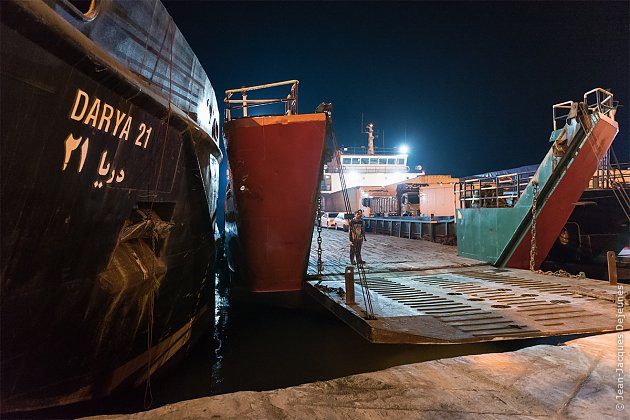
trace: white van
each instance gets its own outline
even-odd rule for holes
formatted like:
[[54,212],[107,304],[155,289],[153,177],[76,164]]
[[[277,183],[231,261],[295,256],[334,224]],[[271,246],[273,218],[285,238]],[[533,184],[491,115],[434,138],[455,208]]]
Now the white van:
[[324,212],[321,216],[320,218],[322,227],[331,228],[335,227],[335,218],[337,217],[338,213],[339,212]]
[[[334,220],[334,224],[335,230],[339,229],[343,229],[345,232],[349,231],[349,225],[350,219],[345,218],[345,214],[344,212],[339,212]],[[353,213],[347,213],[352,216],[353,218]]]

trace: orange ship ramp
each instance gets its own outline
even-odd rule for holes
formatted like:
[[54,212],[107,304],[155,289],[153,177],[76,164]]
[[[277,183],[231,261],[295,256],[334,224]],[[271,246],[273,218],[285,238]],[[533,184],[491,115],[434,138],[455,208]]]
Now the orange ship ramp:
[[571,277],[559,277],[518,269],[499,269],[457,256],[455,248],[430,242],[369,234],[364,247],[365,271],[375,319],[365,319],[366,310],[361,285],[354,283],[355,304],[346,303],[345,277],[347,233],[324,230],[321,235],[324,272],[321,283],[312,279],[317,271],[317,231],[314,235],[309,268],[310,279],[305,284],[305,291],[370,342],[403,344],[456,343],[594,333],[628,329],[623,317],[626,294],[630,289],[630,285],[610,285],[605,281]]

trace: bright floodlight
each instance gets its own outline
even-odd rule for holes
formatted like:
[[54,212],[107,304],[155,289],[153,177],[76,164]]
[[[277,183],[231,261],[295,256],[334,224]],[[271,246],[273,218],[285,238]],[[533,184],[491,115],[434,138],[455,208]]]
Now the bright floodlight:
[[406,154],[410,151],[409,150],[408,146],[404,145],[400,145],[399,148],[400,153],[405,154]]

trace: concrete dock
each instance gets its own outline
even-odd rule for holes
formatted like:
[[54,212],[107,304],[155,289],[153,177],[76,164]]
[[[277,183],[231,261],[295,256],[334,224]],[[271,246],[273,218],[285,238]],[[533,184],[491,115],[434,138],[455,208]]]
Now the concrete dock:
[[[346,302],[344,270],[349,263],[348,251],[349,243],[347,233],[325,229],[322,233],[322,258],[324,265],[322,280],[309,280],[305,288],[308,293],[365,338],[376,343],[455,343],[592,333],[614,331],[617,325],[616,311],[619,302],[624,304],[630,288],[626,285],[610,285],[604,281],[573,277],[559,277],[526,270],[500,269],[456,255],[456,248],[426,241],[368,234],[363,253],[368,288],[368,293],[355,281],[354,288],[355,303]],[[314,235],[308,274],[317,273],[317,243]],[[364,293],[369,294],[375,319],[368,319]]]
[[630,332],[619,332],[577,339],[558,346],[542,345],[527,348],[514,352],[465,356],[394,367],[381,371],[356,375],[277,390],[261,392],[245,391],[185,401],[130,415],[100,416],[93,419],[182,419],[221,418],[230,419],[272,419],[279,418],[302,419],[509,419],[556,418],[583,419],[612,419],[629,418],[628,395],[624,393],[625,375],[628,370],[624,368],[625,344],[630,338]]

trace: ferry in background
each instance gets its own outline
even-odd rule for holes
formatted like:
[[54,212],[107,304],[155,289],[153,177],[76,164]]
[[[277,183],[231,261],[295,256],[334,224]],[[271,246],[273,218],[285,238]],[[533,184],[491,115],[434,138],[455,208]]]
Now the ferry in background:
[[219,160],[218,109],[214,90],[203,68],[163,5],[157,0],[130,1],[102,0],[89,3],[58,0],[24,1],[3,0],[1,6],[0,136],[2,144],[0,185],[1,226],[1,361],[0,410],[4,413],[39,409],[107,396],[123,386],[144,384],[157,370],[190,348],[195,339],[207,332],[213,321],[215,234]]
[[[342,147],[336,150],[335,157],[324,166],[323,178],[321,186],[322,204],[322,211],[349,212],[361,209],[366,217],[400,216],[409,217],[454,216],[453,185],[459,180],[448,175],[427,175],[421,166],[415,166],[416,172],[411,172],[408,162],[407,150],[382,149],[377,152],[374,147],[374,129],[371,123],[366,126],[368,138],[367,147],[353,148]],[[346,197],[350,207],[346,209]]]
[[345,188],[368,186],[375,187],[382,187],[408,181],[418,176],[425,174],[421,166],[416,166],[417,172],[411,172],[407,162],[408,154],[405,150],[383,149],[376,152],[374,145],[374,124],[370,123],[366,126],[368,138],[368,147],[353,148],[343,147],[335,151],[336,155],[325,165],[321,189],[324,199],[327,194],[334,193]]
[[[224,132],[229,168],[228,190],[226,195],[225,242],[226,253],[230,267],[235,272],[233,291],[240,294],[279,292],[283,294],[301,291],[307,267],[326,142],[330,128],[330,106],[320,105],[316,113],[298,115],[298,80],[280,82],[225,91],[226,112]],[[289,94],[278,95],[281,99],[252,99],[252,92],[264,89],[266,93],[287,86],[290,90]],[[264,105],[265,115],[251,116],[252,108]],[[275,115],[269,116],[271,106],[281,107]],[[241,94],[241,99],[234,99],[233,94]]]

